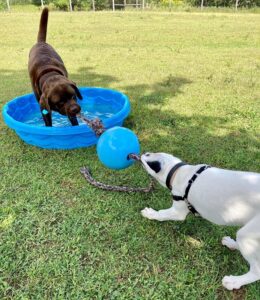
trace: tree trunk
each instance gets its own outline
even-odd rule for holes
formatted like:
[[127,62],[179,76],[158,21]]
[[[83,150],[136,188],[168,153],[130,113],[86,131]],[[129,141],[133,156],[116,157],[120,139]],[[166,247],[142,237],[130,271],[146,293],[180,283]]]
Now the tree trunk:
[[116,1],[112,0],[112,8],[114,12],[115,10],[115,2]]
[[203,8],[204,4],[204,0],[201,0],[201,11]]
[[70,11],[73,11],[72,5],[72,1],[70,0],[69,1],[69,5]]
[[236,0],[235,7],[237,11],[238,7],[239,0]]
[[169,8],[171,12],[172,9],[172,0],[170,0],[169,3]]
[[92,0],[92,8],[94,12],[95,10],[95,0]]
[[9,12],[10,10],[10,5],[9,0],[7,0],[7,8]]

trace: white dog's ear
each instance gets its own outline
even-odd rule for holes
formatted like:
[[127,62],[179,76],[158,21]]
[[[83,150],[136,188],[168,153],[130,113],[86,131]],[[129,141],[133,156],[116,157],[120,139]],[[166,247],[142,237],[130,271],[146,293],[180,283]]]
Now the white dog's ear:
[[158,161],[148,161],[147,164],[152,170],[156,173],[160,172],[161,168],[161,163]]

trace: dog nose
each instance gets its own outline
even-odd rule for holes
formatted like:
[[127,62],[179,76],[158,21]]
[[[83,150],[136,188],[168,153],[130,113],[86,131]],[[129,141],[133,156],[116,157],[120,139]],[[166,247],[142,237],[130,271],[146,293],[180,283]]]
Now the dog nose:
[[74,115],[78,114],[81,110],[80,106],[76,105],[74,105],[69,108],[69,113]]

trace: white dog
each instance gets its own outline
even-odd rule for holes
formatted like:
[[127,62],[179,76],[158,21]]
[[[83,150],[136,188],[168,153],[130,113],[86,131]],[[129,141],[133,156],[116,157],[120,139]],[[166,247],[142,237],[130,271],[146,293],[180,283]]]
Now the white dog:
[[157,211],[151,208],[146,208],[141,211],[142,215],[147,218],[160,221],[171,220],[184,220],[190,212],[197,213],[202,217],[216,224],[223,225],[239,225],[243,227],[237,232],[236,241],[227,236],[222,239],[222,244],[233,250],[238,249],[249,264],[250,268],[249,272],[241,276],[225,276],[222,281],[223,286],[230,290],[237,289],[244,285],[260,280],[260,174],[247,172],[233,171],[221,169],[204,165],[190,165],[182,163],[180,159],[165,153],[147,153],[141,156],[141,160],[145,169],[151,175],[162,185],[170,189],[174,200],[171,208]]

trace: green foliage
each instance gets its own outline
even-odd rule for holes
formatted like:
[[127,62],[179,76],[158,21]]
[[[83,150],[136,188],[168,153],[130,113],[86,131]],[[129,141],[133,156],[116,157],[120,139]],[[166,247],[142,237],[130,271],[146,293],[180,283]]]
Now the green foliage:
[[[31,2],[32,4],[37,6],[41,6],[41,0],[31,0]],[[44,5],[48,5],[51,1],[52,0],[45,0],[43,1]]]
[[90,9],[92,4],[91,5],[90,0],[72,0],[72,9],[75,10],[88,10]]
[[[41,6],[41,0],[31,0],[31,2],[32,4],[37,6]],[[48,4],[47,2],[46,4]],[[45,1],[44,2],[45,4]]]
[[[194,7],[199,7],[201,3],[201,0],[147,0],[146,3],[151,9],[158,8],[167,9],[171,8],[172,9],[177,8],[178,10],[182,7],[187,9],[187,6]],[[204,7],[234,7],[235,3],[235,0],[204,0]],[[44,0],[44,5],[50,5],[51,9],[64,10],[68,10],[69,6],[69,0]],[[88,10],[92,9],[92,0],[72,0],[72,6],[73,10]],[[27,5],[32,4],[36,6],[41,6],[41,0],[10,0],[11,7],[14,7],[16,5]],[[112,0],[95,0],[95,10],[104,10],[112,8]],[[245,8],[260,7],[260,0],[239,0],[238,7]],[[6,0],[0,0],[0,10],[6,8]],[[127,0],[127,4],[135,4],[137,0]],[[115,0],[116,4],[124,4],[124,0]],[[121,6],[116,6],[116,10],[121,10],[125,8]],[[134,8],[135,5],[127,7],[130,8]],[[142,2],[139,0],[139,4]]]
[[95,9],[98,10],[102,10],[107,9],[109,8],[109,4],[108,0],[95,0]]
[[[9,3],[10,1],[10,5],[18,5],[16,4],[23,5],[27,5],[31,3],[31,0],[10,0]],[[6,0],[2,0],[0,1],[4,1]]]
[[[52,10],[55,9],[66,11],[69,10],[69,0],[47,0],[43,3],[49,5]],[[72,5],[72,9],[76,11],[84,10],[88,10],[92,8],[92,4],[91,0],[73,0],[71,1]],[[39,0],[32,0],[34,5],[40,6],[41,5],[41,1]],[[102,4],[102,1],[104,2],[104,0],[99,0]],[[98,9],[100,5],[97,4]],[[103,7],[100,8],[103,9]]]
[[52,2],[55,6],[55,7],[59,9],[60,10],[67,11],[69,8],[69,4],[68,0],[55,0]]
[[152,0],[151,2],[156,5],[158,6],[165,7],[169,8],[171,6],[176,6],[174,7],[182,5],[184,0]]
[[5,2],[1,0],[0,3],[0,11],[3,10],[4,10],[8,7],[7,6],[6,2]]
[[[235,5],[235,0],[204,0],[204,6],[224,7],[231,7]],[[256,6],[260,6],[260,0],[239,0],[238,5],[240,7],[245,7],[250,8]],[[185,0],[186,3],[192,6],[200,6],[201,4],[201,0]]]
[[[151,0],[149,4],[154,5],[157,7],[164,7],[169,8],[170,6],[175,7],[186,4],[192,6],[197,6],[197,7],[201,5],[201,0]],[[235,0],[204,0],[204,6],[223,7],[234,7],[235,3]],[[238,6],[241,7],[252,8],[250,7],[260,6],[260,0],[239,0]]]

